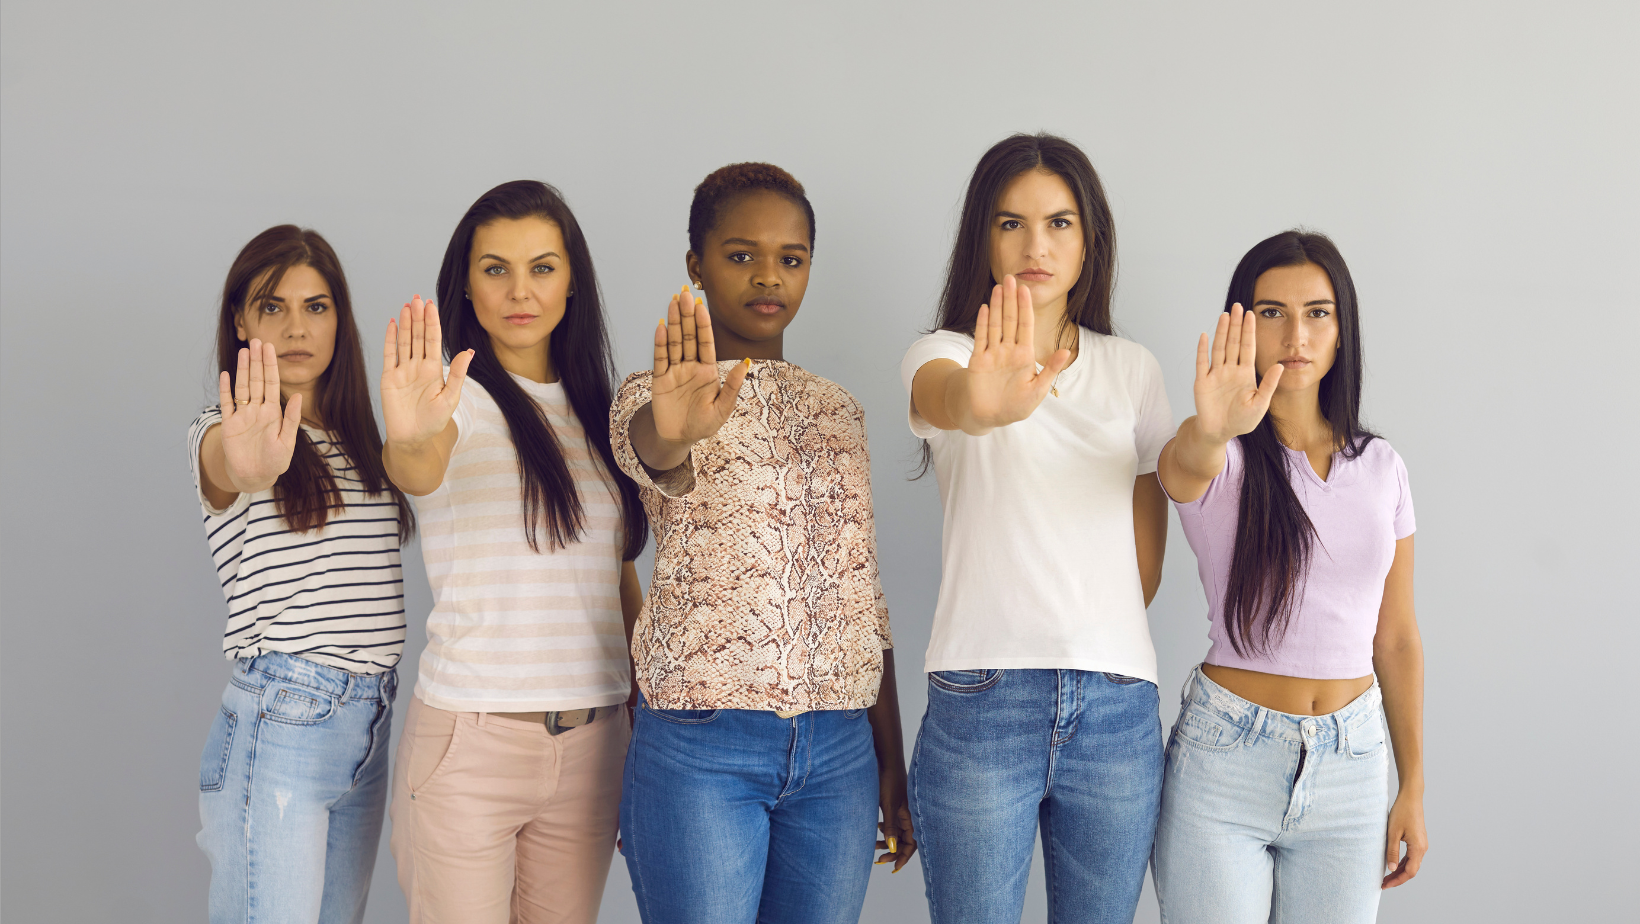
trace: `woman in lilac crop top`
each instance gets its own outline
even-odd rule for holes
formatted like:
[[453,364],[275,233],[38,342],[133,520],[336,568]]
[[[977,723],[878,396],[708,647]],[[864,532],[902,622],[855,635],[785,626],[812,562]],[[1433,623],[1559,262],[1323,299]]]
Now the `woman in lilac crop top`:
[[[1344,260],[1330,240],[1319,234],[1284,232],[1257,244],[1238,264],[1212,343],[1200,338],[1194,389],[1196,410],[1161,453],[1157,476],[1176,506],[1209,602],[1211,649],[1185,685],[1181,712],[1169,742],[1153,869],[1159,901],[1169,922],[1373,921],[1381,892],[1413,878],[1427,847],[1422,808],[1422,650],[1413,609],[1413,510],[1405,467],[1393,448],[1358,422],[1362,359],[1355,291]],[[1386,719],[1401,786],[1392,807],[1387,794]]]

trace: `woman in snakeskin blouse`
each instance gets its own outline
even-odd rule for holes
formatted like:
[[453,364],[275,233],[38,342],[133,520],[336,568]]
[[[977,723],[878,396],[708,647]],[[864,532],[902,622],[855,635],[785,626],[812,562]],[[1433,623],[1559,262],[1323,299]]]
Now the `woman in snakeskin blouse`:
[[689,276],[706,299],[676,294],[654,336],[654,369],[629,376],[612,407],[612,439],[618,464],[638,482],[657,540],[655,572],[632,638],[641,696],[625,767],[621,816],[623,848],[644,922],[856,922],[863,906],[879,809],[885,861],[901,868],[914,851],[889,626],[878,574],[863,410],[847,389],[782,360],[783,333],[802,304],[813,246],[814,213],[798,181],[772,164],[734,164],[712,173],[696,190],[690,218]]

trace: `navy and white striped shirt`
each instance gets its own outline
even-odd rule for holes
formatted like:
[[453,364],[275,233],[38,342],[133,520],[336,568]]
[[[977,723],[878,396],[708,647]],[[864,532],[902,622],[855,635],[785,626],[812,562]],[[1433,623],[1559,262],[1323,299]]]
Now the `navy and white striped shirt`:
[[346,509],[332,508],[324,528],[308,533],[293,533],[279,513],[272,489],[252,495],[240,494],[226,511],[212,508],[200,488],[199,451],[205,432],[222,421],[218,408],[202,412],[189,429],[190,463],[203,512],[209,547],[229,609],[223,649],[228,658],[248,658],[267,651],[282,652],[355,673],[380,673],[396,666],[406,637],[397,506],[390,494],[368,495],[347,456],[319,429],[303,426],[311,443],[331,467]]

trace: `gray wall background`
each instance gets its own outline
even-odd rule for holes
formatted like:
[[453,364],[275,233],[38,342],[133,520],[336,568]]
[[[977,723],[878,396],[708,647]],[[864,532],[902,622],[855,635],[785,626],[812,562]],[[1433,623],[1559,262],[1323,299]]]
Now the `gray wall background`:
[[[900,647],[908,748],[925,702],[917,675],[938,583],[939,504],[934,481],[905,482],[914,452],[896,369],[904,348],[928,322],[967,175],[983,149],[1010,131],[1050,129],[1082,143],[1103,175],[1119,225],[1118,325],[1160,358],[1177,418],[1189,415],[1194,337],[1212,323],[1234,262],[1257,239],[1299,223],[1334,234],[1356,273],[1366,334],[1368,416],[1409,462],[1419,514],[1418,602],[1428,657],[1427,812],[1432,849],[1420,878],[1384,898],[1385,921],[1614,920],[1634,861],[1633,725],[1623,704],[1637,639],[1633,596],[1619,591],[1634,555],[1637,139],[1637,16],[1634,4],[759,4],[70,4],[7,0],[0,9],[0,435],[0,548],[3,552],[3,905],[12,922],[202,920],[209,867],[195,846],[197,757],[228,669],[217,648],[223,614],[186,473],[185,426],[208,399],[213,301],[236,249],[265,226],[291,221],[321,229],[346,264],[370,362],[387,317],[412,292],[430,293],[448,232],[476,195],[504,179],[542,178],[564,190],[592,240],[623,370],[645,364],[647,330],[683,277],[687,204],[695,182],[722,163],[765,158],[805,181],[818,212],[817,264],[787,355],[852,389],[869,409],[881,563]],[[1164,585],[1151,610],[1168,722],[1184,672],[1206,651],[1204,601],[1175,519]],[[919,872],[874,874],[866,921],[926,920]],[[407,551],[406,703],[430,602],[417,548]],[[402,921],[405,911],[384,840],[368,919]],[[615,863],[602,919],[636,921],[623,865]],[[1045,915],[1038,883],[1025,919]],[[1148,888],[1139,920],[1157,916]]]

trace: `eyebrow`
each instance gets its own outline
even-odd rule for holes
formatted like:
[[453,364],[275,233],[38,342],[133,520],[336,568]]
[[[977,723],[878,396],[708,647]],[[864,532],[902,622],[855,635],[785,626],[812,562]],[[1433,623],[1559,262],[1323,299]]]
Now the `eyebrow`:
[[[327,293],[322,293],[317,295],[311,296],[304,300],[304,303],[310,303],[332,297]],[[270,301],[283,303],[285,300],[284,298],[276,295],[269,295],[266,300]]]
[[[1045,217],[1049,220],[1062,217],[1076,216],[1077,214],[1074,209],[1063,209]],[[1025,220],[1025,216],[1015,213],[999,210],[994,217],[1007,218]]]
[[[741,238],[730,238],[724,240],[721,244],[728,245],[744,246],[755,247],[760,246],[759,242],[753,240]],[[809,246],[799,243],[791,243],[783,246],[781,250],[808,252]]]
[[[563,258],[555,252],[548,252],[530,259],[525,262],[532,263],[537,263],[551,257]],[[480,255],[479,260],[490,259],[501,263],[510,265],[509,261],[504,258],[494,254],[488,253]]]
[[[1288,307],[1285,303],[1278,300],[1270,299],[1260,299],[1255,302],[1253,306],[1265,305],[1269,305],[1283,308]],[[1303,307],[1319,306],[1324,305],[1331,305],[1336,307],[1336,303],[1330,299],[1318,299],[1303,303]]]

